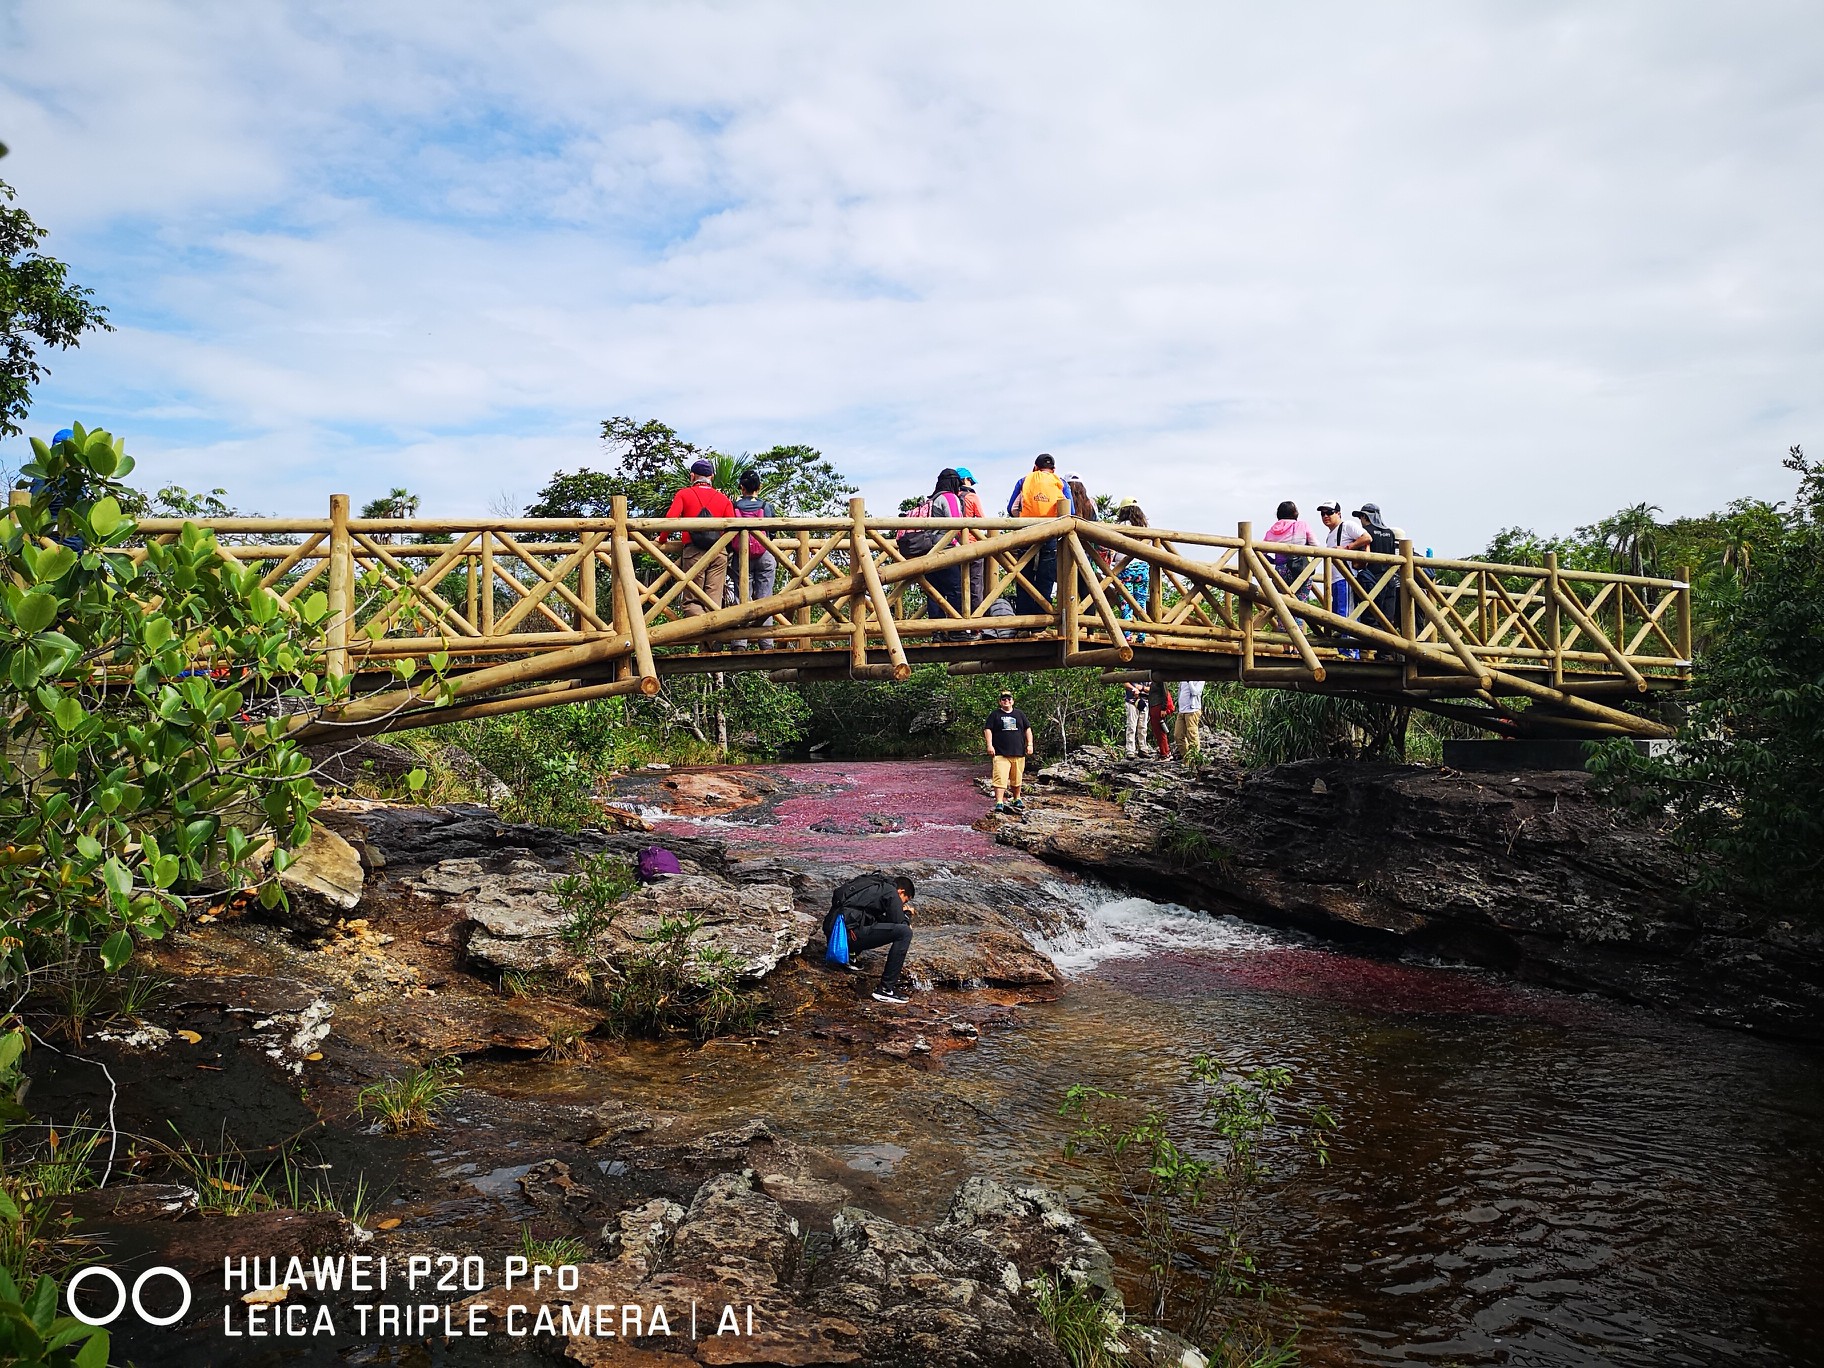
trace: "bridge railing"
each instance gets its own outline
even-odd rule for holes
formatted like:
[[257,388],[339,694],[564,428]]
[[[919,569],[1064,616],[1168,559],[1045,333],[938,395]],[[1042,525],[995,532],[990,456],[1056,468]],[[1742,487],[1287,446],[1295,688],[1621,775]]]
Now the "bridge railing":
[[[321,591],[329,606],[325,667],[338,676],[447,651],[460,675],[458,697],[494,711],[656,688],[661,672],[763,668],[802,676],[905,677],[916,658],[946,659],[958,671],[1002,664],[1128,667],[1269,685],[1323,685],[1407,696],[1522,694],[1577,713],[1594,729],[1628,728],[1591,697],[1681,683],[1691,668],[1690,596],[1685,580],[1622,575],[1416,556],[1406,542],[1392,555],[1260,542],[1245,523],[1231,536],[1057,519],[868,517],[859,499],[844,517],[634,519],[620,501],[608,518],[367,519],[350,517],[346,496],[334,496],[326,519],[208,519],[225,556],[258,569],[263,582],[291,603]],[[183,521],[145,519],[144,537],[176,536]],[[772,592],[756,599],[752,572],[771,559]],[[909,554],[900,533],[935,534],[924,555]]]

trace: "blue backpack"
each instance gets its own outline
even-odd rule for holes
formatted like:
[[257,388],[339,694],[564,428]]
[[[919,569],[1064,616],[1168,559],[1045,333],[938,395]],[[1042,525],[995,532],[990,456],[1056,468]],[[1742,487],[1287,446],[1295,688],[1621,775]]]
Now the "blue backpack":
[[832,918],[832,926],[828,936],[825,957],[827,963],[846,967],[850,961],[849,940],[845,917],[839,913]]

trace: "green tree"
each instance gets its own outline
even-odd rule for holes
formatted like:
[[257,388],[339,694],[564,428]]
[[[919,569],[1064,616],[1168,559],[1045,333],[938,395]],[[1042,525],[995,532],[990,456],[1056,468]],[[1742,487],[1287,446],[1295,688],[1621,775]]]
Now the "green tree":
[[1591,527],[1577,529],[1580,536],[1606,546],[1616,569],[1635,575],[1657,573],[1657,557],[1663,529],[1653,516],[1661,512],[1660,507],[1643,502],[1621,510]]
[[92,292],[69,282],[67,265],[35,250],[48,234],[22,209],[13,206],[15,191],[0,181],[0,439],[18,435],[30,407],[31,393],[46,373],[38,359],[40,348],[66,349],[76,345],[83,334],[94,329],[112,330],[105,318],[106,309],[92,302]]
[[1697,891],[1745,893],[1785,912],[1824,916],[1824,469],[1794,448],[1785,464],[1800,476],[1800,493],[1779,540],[1757,547],[1753,575],[1722,606],[1711,644],[1698,658],[1687,721],[1669,755],[1645,758],[1624,742],[1597,748],[1590,765],[1610,790],[1627,797],[1642,813],[1669,817],[1675,837],[1692,856]]
[[[131,955],[135,936],[160,937],[182,909],[175,889],[209,880],[257,883],[269,905],[281,897],[271,873],[283,870],[310,832],[309,814],[320,802],[307,759],[288,738],[283,709],[308,705],[317,687],[307,652],[329,610],[321,592],[294,609],[259,583],[259,571],[223,557],[210,533],[192,524],[176,540],[150,542],[137,557],[127,553],[136,528],[122,507],[132,460],[109,433],[76,428],[74,437],[52,446],[34,438],[31,503],[12,507],[0,524],[0,715],[5,728],[0,777],[0,956],[9,971],[97,946],[105,968],[116,969]],[[273,839],[269,865],[259,855],[266,835]]]
[[763,495],[783,513],[819,516],[840,514],[854,489],[820,451],[805,445],[776,445],[758,454],[735,458],[680,438],[674,429],[653,419],[642,423],[628,417],[614,417],[602,423],[602,440],[614,464],[604,472],[585,467],[574,472],[558,471],[525,510],[527,517],[606,517],[611,513],[613,496],[624,495],[634,516],[662,517],[679,487],[690,482],[689,466],[698,459],[710,459],[718,468],[711,481],[732,496],[741,470],[754,469],[761,474]]

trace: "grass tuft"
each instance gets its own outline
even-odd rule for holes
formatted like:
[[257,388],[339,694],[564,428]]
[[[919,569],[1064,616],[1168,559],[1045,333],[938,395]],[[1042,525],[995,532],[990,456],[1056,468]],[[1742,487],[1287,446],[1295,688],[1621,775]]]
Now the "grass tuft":
[[371,1113],[377,1117],[385,1130],[397,1134],[431,1126],[436,1115],[460,1089],[461,1067],[452,1058],[409,1070],[400,1077],[383,1080],[362,1088],[356,1097],[356,1114],[364,1119]]

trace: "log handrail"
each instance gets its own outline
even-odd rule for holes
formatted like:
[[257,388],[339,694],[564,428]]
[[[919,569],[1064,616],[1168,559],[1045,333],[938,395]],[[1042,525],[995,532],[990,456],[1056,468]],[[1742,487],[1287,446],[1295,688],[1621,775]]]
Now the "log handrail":
[[[1110,525],[1083,519],[869,517],[858,499],[844,516],[672,519],[632,516],[619,498],[605,518],[353,518],[339,495],[326,518],[144,519],[140,538],[171,537],[192,520],[225,540],[221,548],[289,603],[321,590],[330,600],[322,664],[330,673],[367,675],[439,650],[453,657],[448,686],[409,685],[345,705],[311,727],[394,729],[622,692],[655,693],[664,674],[706,670],[904,678],[921,660],[985,669],[995,661],[1091,665],[1275,687],[1308,687],[1386,700],[1531,698],[1587,730],[1658,737],[1668,730],[1652,718],[1591,702],[1592,696],[1673,691],[1689,683],[1690,580],[1465,560],[1301,545],[1308,569],[1289,589],[1269,558],[1286,547],[1256,539],[1245,525],[1232,535]],[[749,556],[747,532],[779,566],[772,596],[718,601],[705,583],[716,555]],[[985,601],[940,602],[932,575],[985,562]],[[1149,588],[1143,596],[1101,569],[1092,545],[1145,564]],[[688,531],[714,532],[719,545],[685,568],[667,544]],[[911,528],[939,532],[939,546],[924,556],[905,556],[894,534]],[[1065,585],[1041,584],[1036,568],[1042,545],[1054,542]],[[1333,612],[1327,586],[1335,572],[1355,591],[1347,614]],[[993,617],[989,608],[1011,592],[1027,603],[1017,618]]]

